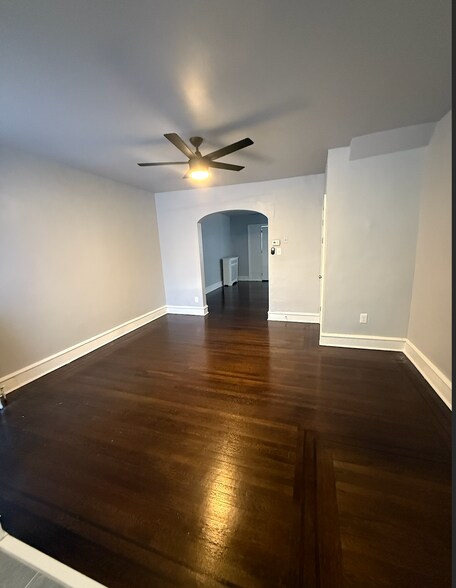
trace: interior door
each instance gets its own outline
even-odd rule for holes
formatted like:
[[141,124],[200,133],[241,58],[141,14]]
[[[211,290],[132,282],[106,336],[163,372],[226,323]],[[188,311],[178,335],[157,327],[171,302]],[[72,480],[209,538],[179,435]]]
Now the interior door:
[[268,241],[268,226],[264,224],[261,228],[261,241],[260,239],[261,244],[262,264],[262,281],[268,281],[268,252],[269,248]]
[[262,281],[263,277],[262,264],[261,237],[261,224],[248,225],[248,249],[249,271],[249,281]]

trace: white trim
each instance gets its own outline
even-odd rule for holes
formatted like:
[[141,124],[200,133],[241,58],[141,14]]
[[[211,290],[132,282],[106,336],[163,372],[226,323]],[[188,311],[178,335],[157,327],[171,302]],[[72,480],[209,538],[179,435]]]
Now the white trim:
[[268,320],[271,321],[297,322],[302,323],[320,323],[320,313],[287,312],[282,312],[268,311]]
[[323,198],[322,214],[321,237],[321,251],[320,274],[319,278],[320,282],[320,290],[319,294],[320,306],[320,324],[323,325],[323,309],[325,305],[325,280],[326,262],[326,258],[327,226],[326,216],[327,212],[326,201],[326,193],[324,193]]
[[8,393],[69,363],[130,332],[142,326],[163,316],[167,313],[166,306],[161,307],[121,324],[106,331],[32,364],[0,378],[0,386],[4,388],[4,392]]
[[387,337],[367,335],[351,334],[327,333],[320,333],[320,339],[319,344],[323,346],[330,346],[363,349],[383,350],[390,351],[403,351],[404,347],[405,339],[396,337]]
[[200,316],[204,316],[208,314],[208,305],[198,307],[194,306],[171,306],[167,305],[167,311],[169,314],[192,315]]
[[75,570],[7,534],[0,540],[0,550],[30,566],[57,581],[62,583],[66,586],[73,588],[105,588],[103,585]]
[[248,276],[238,276],[238,281],[257,281],[259,280],[254,280],[252,279]]
[[450,410],[452,410],[452,381],[447,378],[424,353],[419,350],[409,339],[405,339],[404,353],[411,362],[430,385]]
[[223,286],[223,282],[221,281],[219,281],[205,288],[205,293],[207,294],[213,291],[222,287]]
[[431,386],[449,409],[452,410],[452,381],[447,378],[432,362],[426,355],[422,352],[409,340],[405,338],[390,337],[368,336],[349,334],[327,333],[321,333],[319,344],[325,346],[330,346],[361,349],[367,349],[393,351],[402,351],[424,378]]

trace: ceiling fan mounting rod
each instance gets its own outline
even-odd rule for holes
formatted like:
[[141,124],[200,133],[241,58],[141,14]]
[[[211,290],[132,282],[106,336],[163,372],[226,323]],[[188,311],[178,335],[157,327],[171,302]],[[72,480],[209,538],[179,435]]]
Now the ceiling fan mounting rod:
[[202,138],[198,136],[193,136],[195,137],[190,137],[190,143],[194,146],[196,150],[196,154],[200,154],[199,149],[200,145],[202,144],[203,140]]

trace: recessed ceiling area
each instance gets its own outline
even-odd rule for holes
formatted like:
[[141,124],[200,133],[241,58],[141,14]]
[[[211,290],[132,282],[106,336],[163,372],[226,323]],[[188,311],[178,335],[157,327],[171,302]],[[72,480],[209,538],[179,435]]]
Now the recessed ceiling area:
[[202,154],[250,136],[255,144],[226,159],[246,168],[238,173],[214,169],[207,185],[226,185],[325,172],[327,149],[348,145],[353,137],[394,128],[439,120],[451,107],[451,2],[444,0],[354,0],[350,1],[234,0],[228,3],[193,0],[110,0],[80,0],[71,3],[58,0],[0,0],[1,76],[0,101],[0,137],[3,142],[87,171],[154,192],[193,188],[196,184],[182,178],[182,167],[138,168],[137,161],[175,161],[177,151],[162,135],[176,131],[185,141],[195,134],[204,138]]

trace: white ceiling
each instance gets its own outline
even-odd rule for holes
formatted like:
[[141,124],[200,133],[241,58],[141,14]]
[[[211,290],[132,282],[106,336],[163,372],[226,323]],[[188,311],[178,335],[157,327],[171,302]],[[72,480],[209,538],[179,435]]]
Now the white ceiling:
[[177,131],[186,141],[192,135],[204,136],[203,153],[249,136],[256,144],[221,160],[247,166],[242,172],[212,171],[211,186],[324,172],[327,148],[348,145],[353,136],[440,119],[451,107],[451,0],[83,0],[0,0],[0,137],[4,141],[85,170],[155,192],[195,187],[182,177],[186,167],[139,168],[135,162],[177,160],[182,156],[162,135]]

